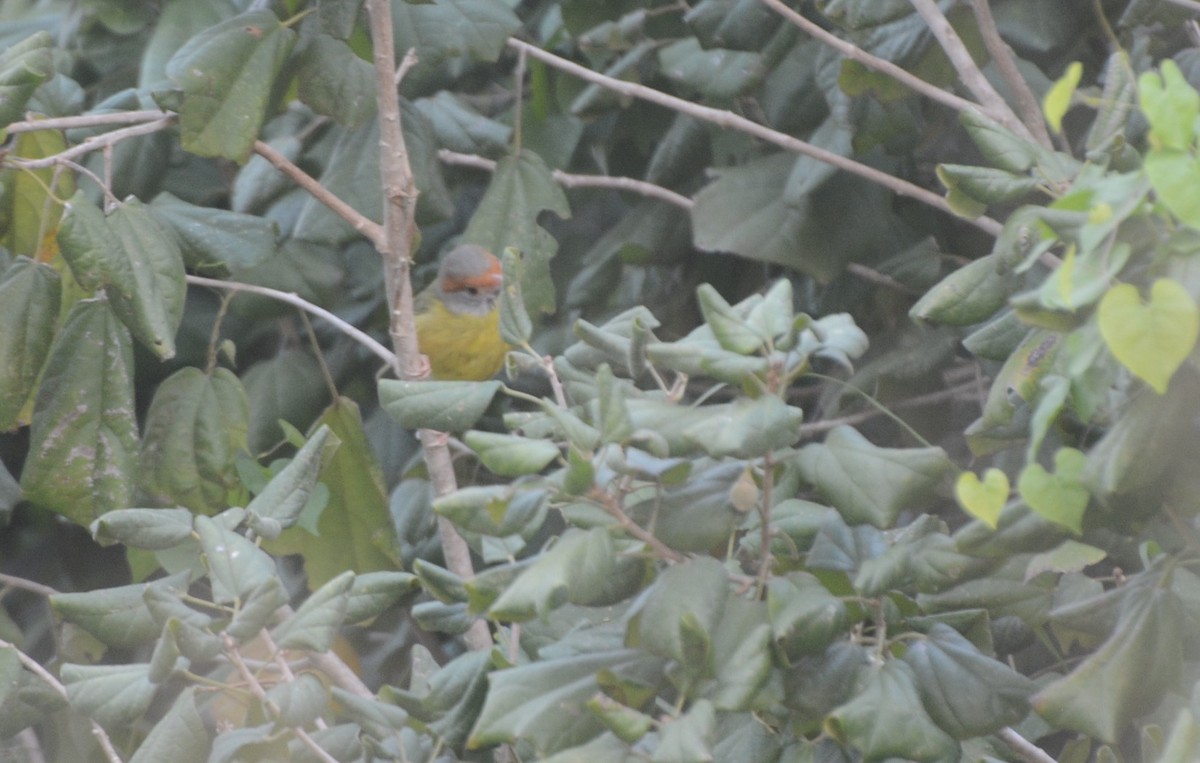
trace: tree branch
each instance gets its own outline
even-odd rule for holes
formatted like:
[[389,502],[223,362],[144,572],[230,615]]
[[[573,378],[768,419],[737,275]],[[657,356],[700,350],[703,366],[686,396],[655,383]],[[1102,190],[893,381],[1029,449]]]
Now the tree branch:
[[256,285],[208,278],[188,274],[186,278],[187,282],[195,285],[227,290],[249,292],[290,304],[327,321],[340,331],[364,346],[392,368],[396,368],[396,356],[379,342],[367,334],[338,316],[300,297],[296,294]]
[[1015,57],[1012,50],[1001,37],[990,9],[989,0],[972,0],[972,5],[980,32],[984,43],[1006,84],[1016,100],[1021,120],[1028,128],[1036,140],[1044,147],[1053,150],[1053,144],[1047,129],[1038,100],[1017,67]]
[[[826,150],[789,135],[779,132],[734,113],[697,104],[640,84],[616,79],[592,70],[518,39],[510,37],[508,45],[563,71],[621,94],[655,103],[726,128],[740,131],[793,152],[808,156],[865,178],[901,195],[912,198],[957,217],[946,200],[940,195],[861,163]],[[968,222],[993,236],[998,235],[1003,226],[996,220],[982,216]]]
[[[422,362],[416,331],[410,270],[416,233],[415,210],[419,192],[415,184],[403,135],[397,87],[404,74],[416,63],[415,52],[409,49],[399,69],[395,63],[391,0],[367,0],[366,8],[370,21],[380,137],[380,163],[385,203],[382,241],[375,243],[384,261],[385,286],[390,310],[390,332],[402,379],[416,379],[427,373],[427,364]],[[437,497],[458,489],[445,439],[423,431],[419,434],[423,453]],[[437,522],[447,568],[464,579],[474,576],[469,546],[448,520],[439,516]],[[465,644],[472,650],[491,649],[492,639],[486,621],[478,619],[464,635]]]
[[1025,138],[1032,140],[1033,136],[1007,103],[993,87],[976,64],[959,36],[937,5],[936,0],[909,0],[924,20],[966,86],[983,105],[989,114],[1008,129]]
[[128,124],[154,121],[165,118],[172,118],[176,116],[173,112],[154,110],[137,110],[40,119],[31,119],[10,124],[4,129],[11,134],[51,129],[68,129],[94,127],[115,124]]
[[[667,202],[681,208],[690,210],[694,205],[693,200],[671,190],[649,182],[627,177],[620,177],[566,173],[560,170],[554,170],[551,175],[555,181],[566,188],[586,187],[607,188],[628,191]],[[472,167],[494,172],[496,161],[477,155],[454,152],[447,149],[440,149],[437,157],[446,164]]]
[[383,231],[382,227],[359,212],[323,186],[315,179],[266,142],[258,139],[254,145],[254,151],[312,195],[379,248],[383,242]]
[[782,0],[760,0],[765,4],[815,39],[841,53],[848,58],[858,62],[871,69],[887,75],[916,92],[960,112],[971,108],[987,112],[986,108],[923,80],[894,63],[877,57],[848,41],[836,36],[785,4]]
[[[65,699],[69,699],[65,686],[35,660],[27,655],[10,642],[0,639],[0,649],[7,648],[13,649],[22,665],[40,678]],[[102,726],[95,720],[89,718],[92,730],[109,763],[122,763],[122,760]]]
[[1055,763],[1055,759],[1027,740],[1010,727],[1004,727],[995,734],[1027,763]]
[[153,133],[170,126],[175,120],[174,113],[154,121],[137,124],[90,137],[78,144],[57,154],[37,159],[25,159],[9,156],[6,160],[16,166],[26,169],[38,169],[50,167],[60,163],[115,144],[125,139]]

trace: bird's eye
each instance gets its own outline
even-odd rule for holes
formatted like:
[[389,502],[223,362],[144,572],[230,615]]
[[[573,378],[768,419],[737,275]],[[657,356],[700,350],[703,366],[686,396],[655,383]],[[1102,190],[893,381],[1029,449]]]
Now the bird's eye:
[[467,293],[472,296],[478,296],[479,292],[478,288],[472,286],[466,288]]

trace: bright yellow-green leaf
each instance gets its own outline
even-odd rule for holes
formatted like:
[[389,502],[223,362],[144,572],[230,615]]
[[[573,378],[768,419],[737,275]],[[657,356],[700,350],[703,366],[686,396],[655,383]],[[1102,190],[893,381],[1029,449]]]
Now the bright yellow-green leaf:
[[1060,448],[1055,455],[1055,471],[1052,475],[1038,463],[1028,464],[1022,471],[1018,481],[1018,491],[1027,504],[1040,515],[1077,533],[1081,532],[1081,521],[1090,496],[1081,483],[1080,477],[1087,458],[1082,452],[1072,448]]
[[959,504],[968,514],[979,519],[993,529],[997,527],[997,520],[1008,498],[1010,487],[1007,475],[1002,471],[994,467],[986,470],[982,482],[973,471],[960,473],[955,486],[955,495]]
[[1136,287],[1129,284],[1115,285],[1101,300],[1098,311],[1099,329],[1112,354],[1135,375],[1147,382],[1160,394],[1164,394],[1173,375],[1192,350],[1200,333],[1200,309],[1181,284],[1169,279],[1159,279],[1152,285],[1149,302],[1143,303]]
[[1161,66],[1161,75],[1152,71],[1143,73],[1138,80],[1140,106],[1151,126],[1151,142],[1158,147],[1174,149],[1187,149],[1193,141],[1195,120],[1200,113],[1200,95],[1187,81],[1174,61],[1166,59]]
[[1043,99],[1043,112],[1051,128],[1056,134],[1062,132],[1062,119],[1070,107],[1073,95],[1081,79],[1083,68],[1081,63],[1076,61],[1071,63],[1063,74],[1047,92]]

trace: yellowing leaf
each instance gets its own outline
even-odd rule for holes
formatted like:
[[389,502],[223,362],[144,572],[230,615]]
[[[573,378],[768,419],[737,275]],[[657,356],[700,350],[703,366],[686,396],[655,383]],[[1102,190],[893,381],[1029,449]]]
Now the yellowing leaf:
[[1010,487],[1007,475],[1002,471],[994,467],[986,470],[982,481],[972,472],[964,472],[958,477],[955,487],[955,495],[959,504],[968,514],[979,519],[993,529],[997,527],[997,520],[1008,498]]
[[1164,394],[1173,375],[1192,350],[1200,333],[1200,309],[1184,288],[1177,282],[1167,279],[1159,279],[1152,285],[1149,303],[1143,303],[1135,286],[1127,284],[1115,285],[1101,300],[1098,311],[1099,329],[1112,354],[1135,375],[1147,382],[1160,394]]
[[1082,452],[1072,448],[1060,448],[1055,455],[1055,474],[1048,473],[1040,464],[1032,463],[1024,468],[1018,480],[1018,489],[1021,496],[1032,509],[1045,518],[1070,529],[1077,533],[1081,532],[1082,518],[1090,496],[1079,480],[1087,458]]
[[1063,74],[1047,92],[1043,99],[1043,112],[1051,128],[1056,134],[1062,132],[1062,119],[1070,107],[1072,98],[1081,78],[1083,69],[1082,64],[1076,61],[1071,63]]

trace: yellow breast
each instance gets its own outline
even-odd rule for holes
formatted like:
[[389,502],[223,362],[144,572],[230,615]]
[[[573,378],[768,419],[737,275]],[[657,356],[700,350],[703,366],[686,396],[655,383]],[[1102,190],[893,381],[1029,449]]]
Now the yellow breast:
[[502,367],[505,355],[511,347],[501,339],[498,328],[499,320],[498,308],[483,316],[452,313],[441,301],[432,298],[415,317],[420,350],[430,359],[432,378],[439,380],[485,380],[495,375]]

